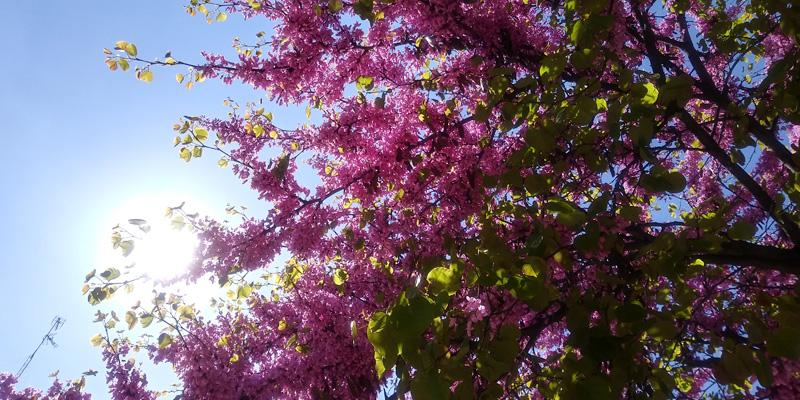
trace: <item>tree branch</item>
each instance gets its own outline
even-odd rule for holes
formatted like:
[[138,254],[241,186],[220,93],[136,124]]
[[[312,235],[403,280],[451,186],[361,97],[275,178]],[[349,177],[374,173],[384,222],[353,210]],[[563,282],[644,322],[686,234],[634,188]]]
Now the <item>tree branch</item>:
[[723,242],[721,252],[712,254],[698,254],[697,257],[705,262],[720,265],[729,265],[748,266],[763,270],[774,270],[798,276],[800,276],[800,252],[792,249],[787,249],[760,245],[744,241]]
[[707,130],[700,125],[686,110],[680,110],[678,114],[680,119],[702,144],[708,153],[730,172],[754,197],[759,204],[779,225],[787,236],[796,246],[800,245],[800,229],[797,224],[789,219],[778,210],[778,206],[769,194],[739,165],[733,162],[730,157],[720,146]]

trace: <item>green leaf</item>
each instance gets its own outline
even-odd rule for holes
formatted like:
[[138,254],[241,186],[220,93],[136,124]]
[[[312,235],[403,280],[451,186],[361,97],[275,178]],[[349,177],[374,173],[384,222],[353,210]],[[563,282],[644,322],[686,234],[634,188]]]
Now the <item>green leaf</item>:
[[601,195],[593,201],[591,205],[587,211],[587,213],[591,215],[595,215],[606,210],[608,206],[609,202],[611,198],[611,194],[606,192]]
[[239,287],[237,291],[237,297],[240,298],[246,298],[250,296],[252,294],[253,288],[251,285],[247,284],[239,286]]
[[540,65],[539,72],[540,75],[543,79],[551,81],[561,75],[566,65],[567,59],[565,55],[561,53],[554,53],[543,58]]
[[651,324],[647,330],[647,334],[658,339],[667,340],[674,339],[677,333],[677,329],[674,321],[666,319],[661,319],[655,321]]
[[619,215],[630,222],[638,221],[642,212],[642,208],[635,206],[631,206],[627,205],[621,207],[619,211]]
[[722,352],[720,361],[716,363],[712,368],[715,376],[720,383],[726,384],[730,383],[737,384],[742,384],[746,378],[752,374],[749,367],[754,361],[751,353],[749,357],[738,348],[734,351],[726,350]]
[[421,293],[417,289],[412,288],[401,294],[397,302],[390,311],[391,320],[396,329],[399,341],[417,340],[425,331],[429,327],[437,312],[437,308],[434,302],[429,298]]
[[668,79],[665,86],[663,86],[659,94],[659,103],[665,105],[672,101],[676,102],[678,106],[682,106],[692,95],[692,87],[694,83],[693,79],[688,75],[679,75]]
[[329,0],[328,5],[328,7],[330,11],[335,13],[339,11],[343,8],[343,2],[340,0]]
[[774,379],[772,372],[772,368],[770,363],[766,356],[763,352],[757,352],[758,363],[753,366],[756,375],[761,385],[768,388],[773,385]]
[[119,243],[119,247],[122,251],[122,255],[126,257],[131,254],[134,248],[134,242],[131,240],[124,240]]
[[640,147],[647,144],[652,140],[654,128],[653,121],[648,118],[643,118],[639,120],[637,124],[629,129],[629,135],[633,143],[636,147]]
[[376,370],[378,378],[382,377],[386,370],[391,369],[394,365],[396,361],[398,352],[397,342],[393,334],[393,330],[390,325],[389,317],[386,313],[380,312],[376,312],[371,317],[368,323],[367,332],[367,336],[375,351]]
[[548,182],[547,178],[541,175],[535,174],[530,174],[524,178],[524,184],[526,191],[532,195],[540,194],[548,190],[551,186]]
[[334,271],[333,276],[333,281],[336,286],[341,286],[347,281],[349,276],[348,272],[343,269],[339,268]]
[[767,351],[771,356],[784,357],[796,360],[800,358],[800,335],[800,329],[795,327],[781,327],[767,336]]
[[169,334],[165,333],[161,333],[158,338],[158,344],[160,349],[163,349],[169,346],[173,341],[172,337]]
[[172,228],[172,229],[179,230],[183,229],[185,227],[186,223],[182,215],[177,215],[171,220],[170,224]]
[[199,127],[194,129],[194,133],[195,137],[200,141],[204,141],[208,139],[208,132],[205,128]]
[[362,75],[357,78],[356,84],[358,89],[362,89],[363,88],[369,90],[373,89],[374,81],[373,77]]
[[192,156],[192,155],[191,151],[187,148],[186,147],[182,147],[179,152],[180,158],[187,162],[189,162]]
[[362,19],[372,22],[375,17],[373,13],[374,1],[372,0],[358,0],[353,3],[353,11]]
[[471,380],[464,380],[455,388],[453,399],[456,400],[474,400],[474,389],[473,384]]
[[652,83],[648,82],[643,85],[646,90],[646,92],[642,98],[642,103],[648,105],[652,105],[657,101],[659,93],[658,89],[652,84]]
[[682,173],[676,172],[670,172],[665,176],[668,186],[667,191],[674,193],[680,193],[685,189],[687,182],[685,178]]
[[271,172],[279,181],[282,181],[285,177],[286,172],[288,168],[290,160],[289,154],[283,154],[278,160],[275,166]]
[[487,344],[478,355],[476,364],[478,368],[478,372],[489,381],[495,381],[508,372],[516,365],[516,358],[520,351],[519,344],[520,331],[515,325],[505,325],[499,331],[496,338]]
[[545,206],[547,210],[555,213],[558,222],[571,228],[576,228],[586,221],[586,216],[583,211],[564,200],[559,198],[550,198]]
[[108,281],[118,278],[121,274],[119,270],[115,268],[108,268],[99,275],[104,279]]
[[153,78],[153,72],[148,69],[149,70],[142,70],[138,75],[138,79],[147,83],[148,83],[152,82]]
[[264,135],[265,131],[264,127],[262,125],[258,124],[255,124],[252,129],[253,133],[256,138],[259,138]]
[[134,312],[130,311],[127,311],[125,315],[125,320],[128,325],[128,330],[133,329],[138,319]]
[[731,227],[728,231],[728,235],[735,240],[742,240],[744,241],[751,240],[754,236],[756,232],[756,227],[752,224],[747,221],[743,220],[739,220],[731,226]]
[[662,172],[657,171],[652,173],[642,175],[639,182],[641,186],[649,191],[657,193],[663,192],[680,193],[685,189],[687,183],[685,178],[681,173],[677,172],[662,173]]
[[413,399],[418,400],[437,400],[449,398],[449,391],[448,387],[438,374],[430,372],[426,373],[418,372],[411,382],[411,391]]
[[102,345],[104,341],[105,338],[100,334],[95,334],[90,340],[90,342],[93,346],[98,347]]
[[620,306],[616,310],[616,315],[620,322],[631,323],[639,322],[643,321],[646,315],[646,311],[639,301],[634,301],[632,302],[626,303]]
[[540,257],[534,256],[528,259],[528,263],[523,264],[522,269],[522,274],[526,276],[530,276],[536,278],[540,276],[542,272],[546,270],[547,266],[546,260]]
[[107,292],[100,287],[96,287],[90,291],[87,297],[88,302],[92,305],[97,305],[107,297]]
[[569,36],[571,43],[576,44],[579,42],[585,30],[584,25],[582,21],[578,20],[573,23]]
[[459,270],[455,264],[452,264],[448,267],[437,267],[432,269],[428,274],[426,279],[430,286],[431,291],[434,293],[446,292],[447,294],[452,296],[461,287],[461,275]]
[[151,325],[154,319],[153,315],[148,313],[146,314],[142,314],[139,319],[142,328],[146,328],[150,325]]
[[124,47],[123,49],[128,55],[132,57],[136,57],[138,53],[137,47],[132,43],[128,43],[126,42]]

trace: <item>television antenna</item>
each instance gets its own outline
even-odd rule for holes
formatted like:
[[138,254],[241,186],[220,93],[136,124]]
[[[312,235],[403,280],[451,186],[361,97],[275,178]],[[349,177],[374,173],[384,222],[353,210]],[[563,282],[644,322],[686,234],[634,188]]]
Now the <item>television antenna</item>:
[[50,343],[54,348],[57,347],[54,337],[59,328],[63,327],[65,320],[59,316],[57,316],[52,320],[50,328],[44,336],[39,344],[35,349],[27,358],[16,374],[16,378],[18,378],[22,375],[29,365],[41,347],[47,343]]

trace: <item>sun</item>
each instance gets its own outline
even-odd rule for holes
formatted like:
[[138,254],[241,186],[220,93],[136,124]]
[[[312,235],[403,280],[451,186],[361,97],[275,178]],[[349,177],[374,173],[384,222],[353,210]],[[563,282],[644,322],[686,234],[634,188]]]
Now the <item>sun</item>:
[[164,281],[178,276],[185,272],[193,258],[197,247],[197,237],[190,229],[185,226],[179,229],[172,225],[170,220],[163,216],[155,218],[145,219],[149,227],[141,236],[130,256],[133,266],[137,272],[141,273],[156,281]]
[[[154,195],[134,197],[118,207],[109,218],[109,227],[117,225],[124,238],[130,239],[132,247],[127,251],[114,250],[108,245],[104,245],[99,258],[106,263],[128,266],[133,275],[147,276],[148,280],[156,282],[170,281],[186,272],[195,256],[198,243],[197,235],[188,224],[181,223],[181,212],[174,211],[168,216],[164,211],[184,204],[186,212],[197,212],[197,204],[183,201],[174,196]],[[124,256],[120,253],[130,253]]]
[[181,279],[195,259],[199,241],[196,233],[189,225],[173,219],[183,214],[175,209],[170,217],[165,214],[167,209],[182,206],[181,210],[188,214],[216,216],[209,207],[196,199],[188,199],[179,195],[149,194],[132,198],[116,207],[102,219],[105,228],[117,226],[125,231],[125,238],[132,240],[133,246],[127,256],[123,255],[124,251],[120,247],[114,248],[105,229],[106,235],[98,236],[96,259],[97,271],[102,271],[110,267],[116,268],[126,274],[120,279],[132,281],[128,292],[115,297],[115,301],[126,307],[135,304],[148,304],[151,300],[154,292],[164,292],[181,296],[187,303],[206,304],[216,296],[224,296],[225,291],[217,284],[208,279],[187,280]]

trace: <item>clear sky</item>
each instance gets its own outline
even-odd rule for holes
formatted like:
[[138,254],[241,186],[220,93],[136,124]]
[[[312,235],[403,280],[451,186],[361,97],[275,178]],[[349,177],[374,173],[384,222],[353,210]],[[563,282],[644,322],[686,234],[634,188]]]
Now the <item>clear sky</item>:
[[[214,156],[184,164],[173,147],[171,126],[183,114],[225,115],[223,100],[229,96],[241,102],[258,99],[258,94],[244,87],[228,87],[210,80],[188,91],[174,82],[175,71],[156,70],[153,84],[136,81],[131,72],[110,72],[104,64],[102,50],[120,39],[136,43],[141,57],[158,57],[170,50],[176,58],[197,61],[201,48],[229,53],[231,41],[236,34],[246,41],[269,26],[262,20],[245,23],[233,15],[225,23],[208,25],[202,18],[186,15],[183,1],[146,0],[136,2],[47,0],[6,2],[3,8],[3,22],[0,26],[0,115],[3,150],[0,174],[2,229],[0,236],[0,322],[0,371],[15,372],[34,349],[57,314],[67,320],[55,338],[58,347],[43,347],[20,380],[23,385],[48,387],[48,373],[59,369],[61,378],[75,378],[90,367],[101,372],[87,381],[96,399],[108,399],[99,352],[88,341],[100,328],[91,322],[95,311],[80,293],[84,275],[93,268],[103,269],[98,256],[110,246],[110,229],[119,219],[139,216],[119,214],[143,197],[164,207],[185,201],[220,213],[227,203],[255,205],[255,196],[228,171],[218,168]],[[276,115],[277,121],[298,121],[299,115]]]

